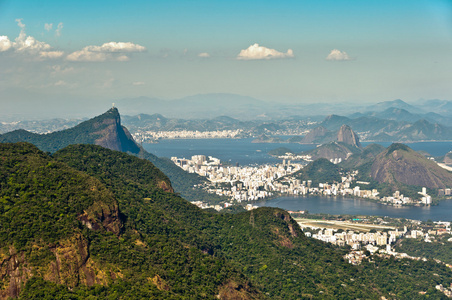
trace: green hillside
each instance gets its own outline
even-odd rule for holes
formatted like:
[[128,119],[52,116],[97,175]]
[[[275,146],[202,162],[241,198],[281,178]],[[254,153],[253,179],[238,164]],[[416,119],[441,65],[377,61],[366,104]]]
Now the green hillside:
[[0,144],[0,225],[0,258],[2,262],[0,277],[0,299],[10,296],[25,299],[354,299],[380,299],[382,295],[389,299],[419,298],[419,291],[428,291],[427,295],[439,300],[442,294],[433,288],[440,282],[445,285],[452,283],[452,272],[446,267],[432,261],[422,262],[398,261],[374,258],[374,262],[365,262],[360,266],[352,266],[342,259],[345,251],[315,240],[307,239],[287,212],[273,208],[264,208],[237,214],[218,214],[201,210],[173,193],[168,179],[148,161],[127,154],[93,145],[74,145],[61,150],[50,156],[27,143]]
[[0,143],[28,142],[33,144],[43,151],[53,153],[69,145],[78,144],[96,144],[114,150],[131,153],[145,159],[149,160],[161,170],[169,177],[176,192],[180,193],[185,199],[192,201],[206,201],[212,203],[216,203],[227,200],[226,198],[213,194],[209,194],[203,190],[199,189],[195,189],[192,187],[203,183],[207,180],[196,174],[192,174],[185,172],[168,159],[164,158],[160,158],[150,153],[146,152],[143,148],[136,144],[126,128],[121,125],[121,119],[119,112],[116,108],[112,108],[103,114],[81,123],[73,128],[47,134],[37,134],[22,130],[17,130],[0,135]]
[[328,183],[341,182],[340,168],[336,165],[332,163],[327,159],[321,158],[312,162],[305,167],[293,174],[292,176],[303,181],[312,180],[312,184],[317,187],[319,183]]

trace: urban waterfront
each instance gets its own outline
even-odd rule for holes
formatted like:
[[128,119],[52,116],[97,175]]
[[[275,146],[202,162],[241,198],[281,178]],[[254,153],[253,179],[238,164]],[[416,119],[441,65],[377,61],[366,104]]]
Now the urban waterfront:
[[[288,210],[307,210],[312,213],[342,214],[387,216],[397,218],[403,218],[420,220],[447,221],[452,221],[452,200],[441,201],[437,206],[416,207],[412,206],[395,207],[359,198],[316,196],[289,196],[257,202],[252,202],[252,205],[277,207]],[[194,155],[210,155],[218,158],[222,161],[233,164],[248,165],[252,164],[256,165],[281,163],[281,160],[274,158],[266,153],[271,150],[281,147],[286,147],[297,152],[305,151],[315,148],[317,145],[305,145],[293,143],[251,143],[251,138],[244,139],[182,139],[162,140],[157,144],[142,144],[146,150],[160,157],[185,157],[189,158]],[[417,151],[423,150],[434,156],[442,156],[452,149],[452,142],[417,142],[406,145]],[[368,146],[370,142],[363,142],[363,147]],[[386,147],[392,143],[380,143]]]
[[437,221],[452,221],[452,200],[441,201],[439,205],[431,206],[409,206],[397,207],[386,205],[363,199],[351,198],[346,197],[306,196],[289,197],[285,196],[265,201],[254,202],[253,205],[262,206],[276,207],[292,211],[306,210],[310,213],[322,213],[338,215],[344,214],[353,215],[363,215],[386,216],[394,218],[403,218],[426,221],[428,220]]

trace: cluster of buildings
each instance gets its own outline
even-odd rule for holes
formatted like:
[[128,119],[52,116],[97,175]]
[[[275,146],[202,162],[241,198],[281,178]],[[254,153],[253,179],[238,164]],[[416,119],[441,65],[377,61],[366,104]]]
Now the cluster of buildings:
[[[227,202],[222,205],[216,204],[218,205],[211,205],[201,201],[193,201],[191,203],[202,209],[214,209],[218,211],[224,210],[222,209],[225,208],[229,207],[233,205],[232,203],[227,203]],[[247,210],[252,210],[258,208],[258,207],[251,204],[247,204],[244,208]]]
[[[373,254],[390,255],[399,258],[407,258],[417,260],[421,259],[426,260],[425,258],[413,257],[405,253],[399,253],[392,250],[391,245],[401,238],[415,238],[420,239],[430,244],[432,237],[447,234],[451,234],[451,222],[440,222],[435,222],[434,227],[424,228],[417,226],[416,229],[407,230],[405,225],[403,231],[399,231],[398,229],[386,231],[367,232],[341,231],[329,228],[322,228],[309,226],[299,223],[304,231],[306,236],[320,240],[324,242],[331,243],[340,246],[350,245],[352,251],[346,255],[346,259],[353,264],[360,264],[363,258],[366,258],[365,252],[366,250]],[[306,227],[310,227],[315,232],[313,233],[305,230]],[[452,242],[452,237],[448,240]]]
[[437,284],[435,288],[445,294],[448,298],[452,298],[452,283],[449,288],[444,287],[442,284],[439,284],[438,286]]
[[204,139],[227,138],[235,138],[239,136],[244,130],[239,129],[237,130],[229,130],[207,131],[192,131],[188,130],[172,131],[141,131],[133,133],[132,135],[135,140],[139,142],[145,142],[154,141],[160,139]]
[[311,180],[302,181],[290,175],[304,168],[302,164],[292,162],[284,159],[282,163],[273,165],[249,166],[240,167],[223,165],[219,159],[211,156],[195,155],[189,159],[173,157],[171,159],[177,166],[190,173],[196,173],[207,178],[210,182],[202,187],[208,192],[227,197],[236,202],[253,201],[260,200],[282,194],[295,195],[349,196],[376,200],[393,205],[420,204],[429,205],[433,202],[425,187],[418,193],[422,196],[420,200],[415,200],[396,191],[392,197],[380,197],[377,189],[360,189],[371,183],[360,181],[354,181],[358,171],[349,172],[341,177],[341,182],[333,183],[321,183],[314,185]]
[[438,192],[438,196],[442,197],[443,196],[451,196],[452,194],[452,189],[448,188],[444,189],[439,189]]
[[[273,155],[276,157],[280,159],[292,160],[297,161],[303,161],[310,162],[314,161],[312,158],[312,156],[307,154],[298,154],[290,153],[286,153],[283,155]],[[342,162],[342,158],[338,157],[340,158],[334,158],[330,159],[330,162],[336,164],[338,164]]]
[[[378,231],[373,233],[369,232],[364,233],[364,232],[345,231],[339,232],[337,230],[329,229],[320,229],[317,233],[311,234],[310,232],[306,232],[306,236],[310,237],[326,242],[341,246],[350,245],[354,250],[358,250],[365,246],[369,245],[374,246],[382,246],[387,247],[388,251],[390,249],[390,245],[396,242],[396,239],[401,237],[405,232],[400,232],[396,229],[395,231],[383,232]],[[380,249],[379,247],[368,247],[371,253],[375,252],[375,248]]]
[[417,204],[431,205],[432,203],[432,198],[431,196],[427,194],[427,191],[425,187],[423,187],[421,192],[417,193],[421,195],[421,200],[414,200],[410,197],[406,197],[398,191],[394,192],[392,196],[386,197],[381,198],[380,201],[389,203],[395,205]]
[[196,155],[189,159],[173,157],[170,159],[178,166],[190,173],[196,173],[207,178],[211,182],[206,188],[208,192],[228,197],[232,200],[239,202],[246,201],[253,201],[262,199],[273,196],[274,192],[285,193],[298,193],[298,189],[301,185],[300,180],[296,180],[286,183],[278,182],[277,179],[295,172],[302,168],[302,164],[294,164],[284,160],[281,164],[271,165],[263,165],[255,167],[247,166],[242,167],[236,166],[223,166],[219,159],[210,156]]

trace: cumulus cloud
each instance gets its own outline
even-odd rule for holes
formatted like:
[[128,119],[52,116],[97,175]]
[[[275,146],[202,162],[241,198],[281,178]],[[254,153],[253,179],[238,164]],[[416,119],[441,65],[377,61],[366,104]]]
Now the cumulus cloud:
[[132,85],[135,86],[140,86],[145,85],[145,83],[141,81],[137,81],[139,82],[133,82]]
[[21,29],[19,36],[16,38],[14,43],[13,44],[14,49],[18,52],[25,52],[38,53],[41,51],[50,50],[51,46],[45,42],[41,42],[37,40],[33,37],[31,36],[27,36],[25,32],[25,24],[22,23],[22,19],[16,19],[16,21],[18,25]]
[[64,54],[64,52],[62,51],[43,51],[39,53],[39,55],[41,58],[50,59],[54,59],[62,57]]
[[7,36],[0,36],[0,52],[8,51],[12,46],[12,43]]
[[109,55],[105,53],[97,52],[92,52],[84,48],[84,49],[77,51],[74,52],[70,54],[65,58],[70,61],[93,62],[101,62],[106,61],[109,57]]
[[[36,40],[33,36],[27,36],[25,31],[26,27],[22,22],[22,19],[16,19],[17,24],[21,29],[18,37],[15,38],[14,42],[11,42],[7,36],[0,36],[0,52],[8,51],[13,48],[16,53],[28,54],[37,57],[41,59],[53,59],[62,57],[64,53],[61,51],[53,51],[51,46],[47,43]],[[50,24],[46,24],[45,27],[47,29],[53,26]]]
[[333,49],[326,58],[326,60],[333,61],[347,61],[351,60],[351,59],[348,54],[344,51],[341,51],[337,49]]
[[109,60],[112,61],[128,61],[129,57],[123,53],[142,52],[146,50],[146,48],[140,45],[129,42],[109,42],[102,45],[98,46],[93,45],[84,47],[82,50],[76,51],[72,53],[67,56],[67,60],[74,61],[97,62],[101,62]]
[[111,52],[109,53],[118,52],[122,53],[129,52],[141,52],[146,50],[146,48],[140,45],[129,42],[108,42],[110,43],[105,43],[101,46],[88,46],[84,48],[90,51],[95,52],[104,52],[106,53]]
[[266,59],[264,60],[275,59],[290,58],[294,58],[293,49],[288,49],[286,53],[280,52],[274,49],[267,48],[260,45],[256,43],[245,49],[241,50],[236,59],[243,60],[259,60]]
[[209,58],[210,56],[210,54],[206,52],[202,52],[204,53],[200,53],[199,52],[198,57],[203,58]]
[[53,24],[51,23],[45,23],[44,27],[46,31],[50,32],[48,31],[52,30],[53,26]]

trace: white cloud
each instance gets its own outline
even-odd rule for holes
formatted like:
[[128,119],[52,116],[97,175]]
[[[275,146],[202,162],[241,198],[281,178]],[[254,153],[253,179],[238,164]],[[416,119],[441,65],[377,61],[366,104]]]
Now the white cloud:
[[337,49],[333,49],[330,53],[326,58],[326,60],[333,61],[347,61],[351,60],[351,59],[348,54],[344,51],[341,51]]
[[12,44],[8,37],[6,36],[0,36],[0,52],[8,51],[12,46]]
[[63,23],[61,22],[57,25],[57,29],[55,30],[55,34],[57,37],[61,36],[61,31],[63,28]]
[[28,36],[23,35],[23,36],[19,35],[19,37],[15,39],[13,46],[17,52],[28,52],[37,53],[41,51],[50,50],[51,46],[45,42],[41,42],[35,39],[34,37]]
[[[9,42],[9,43],[14,50],[19,53],[25,53],[38,56],[44,59],[53,59],[62,57],[64,53],[61,51],[52,51],[52,47],[48,44],[37,40],[31,36],[27,36],[25,32],[26,26],[22,23],[22,19],[16,19],[16,21],[21,30],[18,36],[13,43]],[[4,48],[6,49],[8,45],[9,38],[5,37],[2,39],[0,39],[0,49]],[[46,24],[45,27],[46,29],[52,27],[52,25]],[[4,44],[2,48],[1,44],[2,40]]]
[[136,82],[133,82],[132,85],[135,86],[140,86],[145,85],[145,83],[140,81]]
[[43,51],[41,52],[40,53],[40,57],[43,58],[54,59],[62,57],[64,54],[64,52],[62,51]]
[[[61,36],[61,32],[63,28],[63,24],[64,23],[60,22],[55,30],[55,35],[56,37],[60,37]],[[53,23],[46,23],[45,22],[44,27],[47,32],[50,32],[53,28]]]
[[95,52],[102,52],[107,53],[118,52],[122,53],[131,52],[142,52],[146,50],[146,48],[140,45],[129,42],[108,42],[110,43],[105,43],[101,46],[88,46],[84,48],[90,51]]
[[93,45],[84,47],[82,50],[76,51],[72,53],[67,56],[67,60],[72,61],[99,62],[108,61],[128,61],[130,58],[126,55],[118,55],[122,53],[142,52],[146,50],[146,48],[140,45],[127,42],[108,42],[110,43],[105,43],[101,46],[95,46]]
[[25,24],[22,23],[22,19],[15,19],[15,20],[18,24],[19,27],[24,30],[25,28]]
[[45,23],[44,27],[46,31],[50,32],[48,31],[52,30],[53,26],[53,24],[51,23]]
[[198,57],[205,58],[209,58],[210,56],[210,54],[205,52],[201,53],[200,54],[199,52]]
[[129,61],[130,59],[129,57],[125,55],[122,55],[115,58],[116,61],[120,61],[124,62],[125,61]]
[[294,58],[294,55],[292,49],[288,49],[286,53],[279,52],[279,51],[261,46],[256,43],[243,50],[238,54],[237,59],[242,60],[259,60],[263,59],[267,60],[269,59]]
[[79,51],[76,51],[70,54],[65,58],[70,61],[93,62],[101,62],[106,61],[109,57],[109,55],[104,53],[98,52],[91,52],[85,48]]

